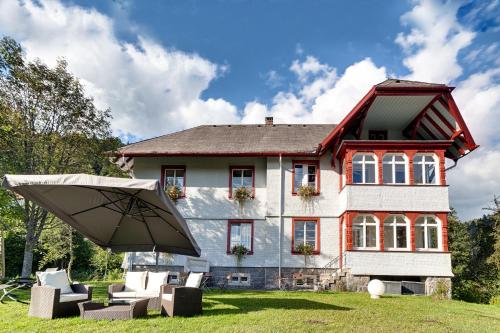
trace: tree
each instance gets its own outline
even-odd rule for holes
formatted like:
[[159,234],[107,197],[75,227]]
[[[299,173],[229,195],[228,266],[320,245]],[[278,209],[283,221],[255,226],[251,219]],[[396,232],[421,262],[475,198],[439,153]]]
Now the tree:
[[[54,68],[50,68],[39,60],[28,61],[24,57],[21,46],[13,39],[5,37],[0,42],[0,148],[2,152],[0,159],[0,173],[43,174],[74,173],[83,172],[94,173],[97,168],[100,174],[104,168],[102,162],[102,151],[103,143],[112,143],[118,141],[110,136],[110,110],[99,110],[94,106],[92,98],[86,97],[82,85],[67,69],[67,64],[63,59],[59,60]],[[23,219],[26,231],[26,238],[22,271],[22,276],[27,278],[32,272],[33,251],[45,226],[53,221],[53,217],[45,210],[29,200],[23,200]]]

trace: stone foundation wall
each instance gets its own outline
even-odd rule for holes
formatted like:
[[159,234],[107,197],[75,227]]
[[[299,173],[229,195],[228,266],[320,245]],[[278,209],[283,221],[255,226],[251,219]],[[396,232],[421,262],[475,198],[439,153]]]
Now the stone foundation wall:
[[[279,271],[277,267],[239,267],[215,267],[213,266],[209,268],[212,275],[212,286],[216,287],[223,283],[226,280],[227,276],[233,273],[246,273],[250,274],[250,281],[249,285],[241,286],[228,285],[227,288],[244,289],[278,289],[278,273]],[[320,274],[326,272],[321,268],[282,268],[281,270],[283,278],[282,283],[286,283],[292,287],[293,283],[292,274],[300,272],[305,275],[316,275],[319,281]],[[158,265],[158,271],[169,271],[184,272],[184,266],[176,266]],[[148,265],[133,265],[133,271],[142,271],[146,270],[155,271],[157,267]],[[333,271],[333,270],[326,270],[326,271]]]
[[433,277],[427,277],[425,280],[425,291],[426,295],[430,296],[443,297],[451,300],[452,283],[451,278]]

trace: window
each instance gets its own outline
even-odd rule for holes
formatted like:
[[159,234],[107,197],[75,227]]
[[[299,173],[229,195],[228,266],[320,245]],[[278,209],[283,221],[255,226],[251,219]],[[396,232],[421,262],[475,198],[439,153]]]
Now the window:
[[404,216],[400,215],[392,215],[387,218],[384,222],[384,249],[388,250],[401,249],[407,250],[409,243],[408,239],[409,235],[408,228],[408,223]]
[[292,193],[296,194],[298,190],[301,186],[310,186],[314,187],[317,193],[319,193],[319,161],[293,161],[293,171],[292,175],[293,181],[293,189]]
[[387,140],[388,136],[387,134],[387,130],[369,130],[369,140]]
[[186,170],[185,166],[163,166],[162,169],[161,181],[165,191],[170,187],[175,186],[181,190],[181,196],[185,196],[186,177]]
[[253,255],[253,221],[249,220],[229,220],[228,223],[228,232],[227,253],[230,254],[231,250],[234,246],[242,245],[251,252],[249,253]]
[[378,228],[378,224],[374,217],[370,215],[360,215],[355,217],[353,221],[353,247],[356,249],[378,249],[379,238],[377,230]]
[[298,253],[297,248],[300,245],[305,244],[310,244],[313,248],[313,254],[319,254],[320,249],[319,238],[319,219],[315,218],[294,218],[292,221],[292,253]]
[[435,157],[433,155],[423,154],[417,154],[414,158],[414,180],[415,184],[436,184],[437,182],[436,175],[437,165]]
[[376,160],[374,154],[355,154],[353,158],[353,183],[358,184],[376,184]]
[[230,171],[229,198],[232,198],[234,191],[239,188],[244,187],[251,191],[253,196],[255,193],[255,180],[254,176],[255,174],[253,166],[231,166]]
[[407,165],[405,155],[399,154],[386,154],[383,158],[383,184],[406,184],[406,175]]
[[415,225],[415,245],[417,249],[422,250],[436,250],[440,248],[440,238],[439,225],[438,221],[435,217],[431,216],[421,216],[416,220]]

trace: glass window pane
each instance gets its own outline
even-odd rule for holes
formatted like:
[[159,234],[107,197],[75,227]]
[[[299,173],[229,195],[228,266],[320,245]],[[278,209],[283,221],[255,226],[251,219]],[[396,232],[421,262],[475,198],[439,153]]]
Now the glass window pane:
[[400,248],[406,248],[407,246],[407,241],[406,226],[397,226],[396,229],[396,237],[397,247]]
[[233,178],[238,178],[242,177],[242,170],[238,169],[234,169],[233,172]]
[[367,225],[366,228],[366,247],[376,247],[376,226],[374,225]]
[[395,220],[397,224],[405,224],[406,226],[406,222],[404,218],[405,217],[400,216],[395,216]]
[[362,161],[363,157],[363,155],[361,155],[357,154],[359,155],[354,155],[353,160],[353,162],[358,162]]
[[406,183],[405,182],[405,165],[403,164],[396,164],[395,167],[395,183],[400,184]]
[[302,165],[295,165],[294,185],[294,190],[296,191],[301,185],[302,187],[303,176],[304,178]]
[[308,174],[315,174],[316,172],[316,166],[312,165],[309,165],[308,168]]
[[427,217],[427,224],[437,224],[437,221],[432,217]]
[[251,178],[253,173],[252,170],[246,169],[248,170],[244,170],[243,173],[243,177],[249,177]]
[[362,225],[353,225],[353,246],[356,247],[363,247],[363,229]]
[[392,165],[390,164],[383,164],[383,183],[389,184],[393,183],[392,172]]
[[428,226],[427,234],[428,238],[428,248],[437,249],[438,247],[438,232],[437,227],[433,226]]
[[414,164],[414,182],[418,184],[422,184],[423,183],[422,172],[423,165],[418,164]]
[[375,183],[375,164],[366,164],[365,167],[366,168],[365,171],[366,173],[365,178],[365,182],[370,184]]
[[358,183],[358,184],[363,182],[362,175],[362,165],[360,164],[353,164],[353,183]]
[[240,244],[244,246],[249,250],[251,250],[251,224],[249,223],[244,223],[240,224]]
[[431,184],[435,183],[435,169],[433,164],[426,164],[425,167],[425,182],[429,184]]
[[375,219],[371,216],[366,216],[365,219],[367,224],[374,224],[376,223]]
[[242,184],[243,186],[248,188],[251,189],[252,187],[252,178],[251,176],[249,177],[244,177],[243,180],[243,184]]
[[384,225],[384,248],[386,249],[393,248],[394,246],[394,240],[393,227]]
[[395,157],[395,161],[398,162],[403,162],[405,161],[403,156],[397,155]]
[[176,177],[175,184],[179,189],[182,189],[184,186],[184,177],[178,177],[180,176]]
[[431,156],[427,156],[429,155],[425,156],[425,161],[428,162],[434,162],[434,158]]
[[393,157],[393,155],[384,155],[383,160],[383,162],[391,162]]
[[414,163],[421,163],[423,159],[423,156],[421,155],[416,155],[414,158]]
[[422,226],[416,226],[415,229],[415,244],[416,248],[422,249],[425,248],[424,239],[424,227]]
[[299,245],[304,243],[304,226],[305,222],[295,222],[294,229],[294,237],[295,247]]
[[375,161],[374,157],[371,155],[364,155],[365,159],[365,161]]

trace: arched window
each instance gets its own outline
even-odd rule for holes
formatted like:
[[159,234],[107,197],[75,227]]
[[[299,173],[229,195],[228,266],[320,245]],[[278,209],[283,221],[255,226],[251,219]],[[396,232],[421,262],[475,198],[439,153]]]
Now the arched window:
[[415,154],[413,165],[414,169],[414,180],[415,184],[437,184],[437,176],[438,164],[436,159],[434,155],[430,154]]
[[409,243],[409,224],[405,217],[401,215],[392,215],[385,219],[384,224],[384,248],[388,250],[407,250]]
[[440,248],[441,240],[440,225],[438,220],[433,216],[420,216],[415,223],[415,245],[417,249],[424,250],[436,250]]
[[383,184],[405,184],[407,181],[407,167],[406,156],[402,154],[385,154],[383,158]]
[[375,184],[377,179],[376,174],[377,169],[376,166],[377,165],[375,155],[367,153],[365,154],[355,154],[353,157],[353,183],[358,184]]
[[353,219],[353,248],[358,249],[378,249],[379,239],[377,229],[378,231],[378,224],[376,220],[373,216],[369,215],[359,215]]

